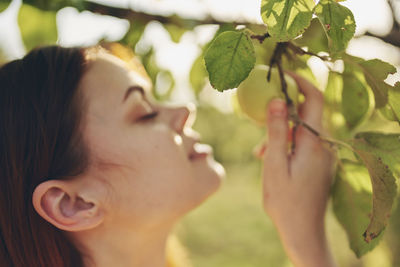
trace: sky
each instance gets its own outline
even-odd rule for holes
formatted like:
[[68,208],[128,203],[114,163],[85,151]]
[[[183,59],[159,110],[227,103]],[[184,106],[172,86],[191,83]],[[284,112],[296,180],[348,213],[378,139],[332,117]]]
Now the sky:
[[[160,66],[171,70],[176,80],[176,89],[172,97],[174,102],[179,104],[195,100],[189,89],[188,76],[192,62],[200,52],[199,46],[211,39],[216,29],[216,26],[200,26],[195,31],[185,33],[178,44],[171,41],[169,35],[159,23],[154,22],[147,27],[139,48],[151,43],[156,49],[156,59]],[[177,13],[181,16],[200,19],[209,14],[218,19],[223,20],[241,19],[256,22],[262,22],[259,12],[260,0],[140,0],[97,0],[97,2],[123,7],[130,7],[136,10],[166,15]],[[58,12],[57,17],[59,44],[66,46],[95,44],[102,36],[111,41],[120,39],[130,27],[128,21],[112,17],[93,14],[87,11],[80,13],[73,8],[64,8]],[[385,34],[391,29],[392,19],[386,0],[348,0],[341,3],[352,10],[357,24],[356,35],[360,35],[367,30],[375,34]],[[0,14],[0,43],[12,58],[17,58],[23,56],[25,52],[20,36],[16,19],[21,0],[14,0],[7,10]],[[353,39],[349,45],[347,52],[367,59],[380,58],[400,67],[400,50],[386,45],[382,42],[374,38],[363,37]],[[231,111],[231,96],[233,89],[222,94],[210,88],[204,88],[201,97],[205,100],[215,105],[223,111]],[[312,59],[309,63],[313,71],[319,78],[321,89],[326,82],[327,69],[325,65],[317,59]],[[386,80],[390,83],[400,80],[400,75],[398,74]],[[400,17],[400,2],[395,9]]]

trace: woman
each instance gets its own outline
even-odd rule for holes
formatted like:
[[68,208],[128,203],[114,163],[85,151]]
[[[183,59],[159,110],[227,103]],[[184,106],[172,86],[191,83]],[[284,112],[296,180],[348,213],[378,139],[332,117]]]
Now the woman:
[[[222,167],[214,161],[209,147],[198,143],[200,137],[190,128],[194,112],[188,107],[172,107],[156,103],[150,96],[150,83],[140,66],[131,61],[126,62],[98,48],[65,48],[50,46],[33,50],[22,59],[13,61],[0,68],[0,214],[0,262],[6,266],[74,266],[166,266],[165,250],[167,239],[174,224],[186,213],[196,207],[217,190],[224,175]],[[323,222],[332,174],[332,155],[317,138],[301,127],[297,133],[295,154],[287,156],[289,129],[284,101],[273,100],[268,107],[269,146],[262,151],[264,164],[263,179],[263,207],[276,225],[286,252],[296,266],[334,266],[326,242]],[[322,94],[305,80],[291,73],[306,98],[300,112],[303,120],[321,132]]]

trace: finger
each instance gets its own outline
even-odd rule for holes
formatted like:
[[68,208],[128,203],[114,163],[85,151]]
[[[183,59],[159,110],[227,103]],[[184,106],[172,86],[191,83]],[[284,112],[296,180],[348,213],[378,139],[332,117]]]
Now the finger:
[[304,94],[305,98],[305,102],[301,106],[301,116],[302,120],[319,132],[322,128],[322,117],[324,98],[323,100],[323,95],[315,86],[305,79],[298,75],[292,72],[286,71],[287,75],[288,74],[294,79],[298,86],[300,91]]
[[284,101],[280,99],[276,99],[271,101],[268,107],[267,121],[268,127],[268,136],[269,142],[264,154],[264,167],[268,172],[273,173],[273,177],[280,177],[287,174],[288,170],[288,138],[289,128],[287,114],[287,110],[286,105]]

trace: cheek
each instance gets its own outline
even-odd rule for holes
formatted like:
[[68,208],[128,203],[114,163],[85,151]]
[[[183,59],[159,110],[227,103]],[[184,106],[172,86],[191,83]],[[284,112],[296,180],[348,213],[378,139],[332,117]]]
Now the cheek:
[[148,186],[145,191],[151,191],[155,194],[160,193],[168,193],[168,191],[178,190],[188,186],[188,182],[192,179],[193,174],[192,167],[188,159],[186,151],[177,135],[167,128],[160,125],[145,130],[132,137],[132,143],[125,153],[129,158],[125,164],[129,165],[132,169],[136,178],[134,180],[139,186],[144,185]]

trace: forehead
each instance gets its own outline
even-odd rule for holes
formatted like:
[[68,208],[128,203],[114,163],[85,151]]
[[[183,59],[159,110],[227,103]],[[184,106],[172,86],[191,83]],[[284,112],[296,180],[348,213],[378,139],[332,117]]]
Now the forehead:
[[83,78],[84,87],[91,87],[102,88],[106,87],[110,90],[117,92],[120,90],[125,90],[131,86],[140,86],[146,91],[151,90],[151,82],[148,76],[143,72],[143,68],[136,67],[135,64],[131,64],[122,60],[117,57],[107,53],[101,53],[91,60],[89,67]]
[[88,67],[80,83],[80,90],[82,91],[86,101],[86,106],[88,113],[99,117],[111,116],[117,114],[118,112],[126,92],[131,86],[139,86],[149,93],[151,89],[151,83],[148,77],[139,71],[128,67],[126,62],[112,55],[104,53],[97,56],[93,59],[90,59]]

